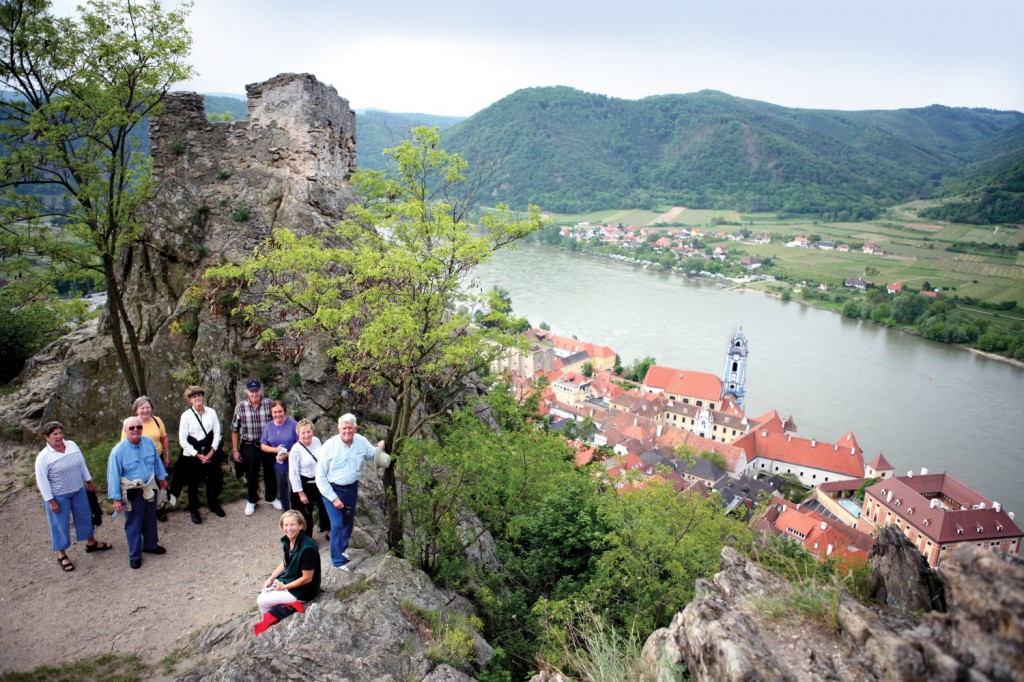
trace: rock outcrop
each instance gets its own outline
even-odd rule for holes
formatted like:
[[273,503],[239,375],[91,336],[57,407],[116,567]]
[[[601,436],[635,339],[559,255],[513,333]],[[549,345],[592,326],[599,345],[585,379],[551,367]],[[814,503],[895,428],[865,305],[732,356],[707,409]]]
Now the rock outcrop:
[[946,610],[942,586],[923,556],[903,533],[893,526],[885,526],[880,531],[869,555],[869,564],[873,570],[869,591],[873,599],[908,613],[921,613],[935,610],[942,611]]
[[696,598],[664,629],[654,632],[644,645],[645,664],[657,672],[657,679],[673,679],[674,666],[685,664],[691,679],[715,681],[836,679],[840,680],[1024,680],[1024,562],[1019,557],[977,548],[963,548],[945,559],[939,570],[949,601],[950,613],[929,613],[919,622],[886,607],[866,607],[843,593],[834,612],[835,629],[808,621],[790,622],[770,618],[762,609],[766,599],[785,599],[795,589],[782,579],[725,547],[721,570],[712,581],[698,581]]
[[[156,192],[146,207],[147,229],[141,241],[125,247],[122,264],[126,283],[125,299],[142,344],[149,390],[158,414],[170,422],[187,406],[180,393],[189,382],[205,385],[209,403],[226,421],[247,376],[261,376],[279,389],[292,407],[313,419],[354,408],[336,381],[323,343],[311,342],[300,357],[268,358],[257,352],[243,325],[229,318],[224,301],[203,282],[203,272],[211,265],[241,260],[280,226],[305,234],[335,225],[355,196],[347,181],[355,168],[355,114],[334,89],[307,74],[285,74],[247,87],[249,120],[227,123],[206,121],[202,96],[195,93],[171,93],[163,114],[150,121],[151,155]],[[24,390],[2,399],[2,424],[32,433],[45,420],[61,419],[76,439],[114,432],[133,400],[119,375],[110,340],[95,323],[48,347],[21,375]]]
[[472,680],[471,673],[487,664],[494,652],[486,641],[476,637],[475,662],[460,669],[430,661],[424,652],[431,635],[409,615],[409,605],[424,611],[455,611],[471,617],[475,611],[464,598],[436,588],[426,575],[403,560],[384,555],[366,558],[362,552],[353,552],[352,573],[332,569],[326,548],[322,556],[325,567],[321,596],[301,614],[296,614],[254,638],[252,627],[257,618],[254,614],[243,615],[203,633],[191,643],[193,656],[209,662],[183,673],[178,679],[189,681],[302,679],[307,680],[429,680],[434,682]]

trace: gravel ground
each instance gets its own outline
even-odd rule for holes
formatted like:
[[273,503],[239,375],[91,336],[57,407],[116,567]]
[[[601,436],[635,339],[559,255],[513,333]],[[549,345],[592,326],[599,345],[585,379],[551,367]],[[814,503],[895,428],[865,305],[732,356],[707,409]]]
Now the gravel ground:
[[0,672],[28,670],[40,665],[110,653],[137,654],[145,664],[155,664],[195,631],[251,610],[256,622],[255,597],[263,582],[280,560],[278,512],[262,501],[253,517],[244,516],[244,499],[224,505],[227,516],[220,519],[202,508],[203,524],[194,525],[179,499],[179,509],[170,513],[168,522],[159,524],[159,542],[168,552],[160,556],[144,554],[142,569],[130,570],[123,521],[113,522],[108,515],[94,535],[114,546],[110,551],[85,554],[84,542],[72,544],[67,553],[77,570],[63,574],[50,547],[47,523],[37,488],[20,488],[0,503],[0,550],[8,557],[7,576],[11,584],[0,591]]

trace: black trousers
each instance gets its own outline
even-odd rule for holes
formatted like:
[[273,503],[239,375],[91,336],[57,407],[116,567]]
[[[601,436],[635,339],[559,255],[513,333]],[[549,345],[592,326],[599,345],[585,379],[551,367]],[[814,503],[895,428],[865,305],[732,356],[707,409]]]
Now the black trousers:
[[179,497],[182,487],[187,486],[188,502],[189,511],[194,512],[199,510],[199,489],[201,484],[205,484],[207,505],[212,508],[218,505],[220,495],[223,489],[223,473],[219,455],[215,457],[204,465],[198,458],[181,455],[178,459],[172,489],[177,487],[177,492],[171,492]]
[[319,523],[321,532],[331,532],[331,522],[326,510],[323,497],[313,478],[300,476],[302,483],[302,490],[306,495],[309,502],[306,506],[302,504],[297,492],[292,492],[291,503],[291,508],[302,512],[306,525],[306,533],[312,537],[313,531],[313,510],[315,506],[318,511]]
[[251,503],[259,502],[258,485],[259,472],[262,467],[264,484],[265,500],[271,502],[277,499],[277,483],[273,467],[275,460],[275,454],[263,452],[258,443],[252,443],[243,441],[240,446],[240,452],[245,469],[247,485],[247,501]]

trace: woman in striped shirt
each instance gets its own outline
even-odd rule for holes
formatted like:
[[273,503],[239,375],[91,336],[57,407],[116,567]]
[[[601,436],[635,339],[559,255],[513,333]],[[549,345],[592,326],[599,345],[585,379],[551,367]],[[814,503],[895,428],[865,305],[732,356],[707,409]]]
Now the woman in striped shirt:
[[63,428],[60,422],[52,421],[43,426],[42,433],[47,445],[37,456],[35,464],[36,481],[43,498],[49,524],[52,547],[56,552],[58,562],[64,572],[74,571],[74,567],[66,552],[71,543],[70,534],[70,525],[73,518],[77,542],[86,541],[86,553],[110,550],[111,544],[99,542],[94,537],[91,511],[86,490],[94,491],[94,486],[81,450],[73,441],[64,440]]

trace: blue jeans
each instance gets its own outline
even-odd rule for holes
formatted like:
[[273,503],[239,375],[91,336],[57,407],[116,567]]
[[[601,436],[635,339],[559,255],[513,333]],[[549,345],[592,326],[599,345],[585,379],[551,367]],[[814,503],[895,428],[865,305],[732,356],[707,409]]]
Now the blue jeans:
[[131,502],[132,510],[124,512],[126,538],[129,550],[129,560],[136,560],[141,559],[143,549],[152,550],[158,546],[158,539],[156,510],[157,496],[155,495],[153,500],[147,502],[139,489],[128,490],[127,499]]
[[77,491],[63,495],[55,495],[54,499],[60,508],[56,514],[51,511],[49,502],[44,501],[44,506],[49,524],[52,547],[55,551],[64,551],[71,545],[70,534],[70,524],[73,517],[77,542],[91,539],[94,533],[91,510],[86,490],[84,486]]
[[342,555],[346,550],[353,530],[355,509],[358,493],[358,481],[347,486],[332,485],[333,490],[337,494],[344,506],[342,509],[337,509],[329,499],[323,500],[331,522],[331,533],[330,544],[332,564],[336,567],[340,567],[349,562]]

